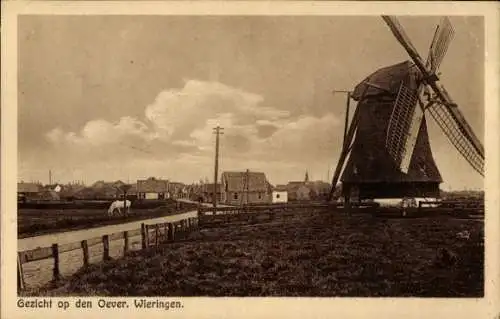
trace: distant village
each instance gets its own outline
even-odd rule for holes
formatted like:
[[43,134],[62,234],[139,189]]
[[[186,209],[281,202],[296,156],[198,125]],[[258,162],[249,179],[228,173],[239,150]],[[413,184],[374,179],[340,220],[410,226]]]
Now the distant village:
[[111,200],[127,198],[132,201],[164,200],[169,199],[186,199],[199,202],[213,202],[214,190],[216,189],[217,203],[232,205],[239,205],[294,202],[299,201],[325,200],[330,192],[331,185],[323,181],[310,181],[307,170],[302,181],[292,181],[282,185],[272,185],[268,180],[265,173],[246,170],[239,172],[222,172],[219,182],[215,188],[214,183],[202,182],[188,184],[152,177],[128,184],[120,180],[116,181],[98,181],[89,186],[85,185],[81,182],[75,182],[66,184],[52,183],[45,185],[38,182],[19,182],[17,191],[18,197],[18,202],[39,201],[107,200]]

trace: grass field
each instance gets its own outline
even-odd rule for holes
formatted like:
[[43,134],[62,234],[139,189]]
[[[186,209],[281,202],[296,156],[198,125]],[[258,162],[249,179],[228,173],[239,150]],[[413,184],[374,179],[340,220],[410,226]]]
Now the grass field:
[[174,214],[191,209],[195,209],[196,205],[184,204],[178,210],[175,201],[164,201],[152,207],[132,207],[126,217],[120,216],[111,217],[107,216],[107,207],[99,208],[70,208],[62,209],[24,208],[18,209],[18,237],[21,238],[50,233],[72,230],[101,226],[163,216]]
[[[277,222],[248,225],[230,225],[218,228],[205,229],[193,234],[184,242],[168,244],[156,249],[134,252],[125,258],[91,266],[55,286],[48,287],[27,294],[56,296],[75,295],[126,296],[360,296],[483,297],[483,222],[443,218],[423,219],[383,219],[366,216],[338,216],[323,214],[316,216],[298,216]],[[457,238],[457,233],[466,230],[470,232],[470,239]],[[442,253],[443,249],[454,258],[446,259]]]

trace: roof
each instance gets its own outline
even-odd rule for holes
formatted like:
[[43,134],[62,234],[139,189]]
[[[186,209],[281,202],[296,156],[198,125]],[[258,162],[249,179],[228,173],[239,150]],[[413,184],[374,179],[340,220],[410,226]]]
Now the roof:
[[136,194],[137,192],[137,183],[133,184],[130,185],[132,186],[128,189],[127,193],[130,194]]
[[[419,72],[413,63],[407,60],[403,62],[379,69],[367,77],[360,83],[356,86],[351,96],[354,100],[358,101],[363,98],[382,94],[391,95],[396,95],[399,89],[401,82],[404,81],[407,86],[415,86],[416,81],[414,81],[419,74]],[[370,85],[367,85],[367,81]]]
[[287,190],[295,190],[299,188],[305,184],[305,182],[303,181],[291,181],[285,186]]
[[63,187],[59,194],[60,194],[61,197],[69,197],[73,196],[82,190],[85,189],[85,186],[81,185],[69,185],[71,186],[67,186]]
[[41,185],[34,183],[28,183],[20,182],[22,183],[18,183],[18,192],[23,193],[36,193],[41,191]]
[[90,187],[97,188],[101,188],[105,186],[107,186],[105,185],[110,183],[107,183],[101,180],[102,181],[97,181],[90,186]]
[[178,182],[168,182],[168,187],[169,191],[175,191],[182,190],[184,188],[185,184]]
[[114,182],[111,184],[115,187],[121,187],[125,185],[127,185],[127,184],[120,180],[118,180]]
[[250,191],[269,192],[269,184],[264,173],[262,172],[248,172],[224,172],[222,175],[222,181],[226,183],[227,187],[227,191],[236,192]]
[[100,180],[101,181],[97,181],[90,186],[90,187],[95,188],[111,188],[109,187],[116,188],[125,185],[125,183],[120,180],[113,182],[107,182]]
[[314,181],[312,182],[308,182],[307,185],[308,186],[312,188],[313,190],[317,191],[327,189],[331,189],[331,184],[323,181]]
[[59,193],[52,190],[44,190],[38,194],[38,197],[41,199],[60,200],[60,196]]
[[168,180],[164,180],[153,178],[152,177],[145,180],[138,180],[137,183],[137,192],[141,192],[162,193],[168,192],[169,188],[169,182]]
[[273,191],[278,192],[287,192],[288,190],[286,186],[284,185],[279,185],[275,187],[274,186]]
[[93,196],[105,198],[106,197],[115,197],[119,192],[116,188],[112,187],[94,187],[90,186],[92,187],[86,187],[82,189],[79,190],[73,194],[76,197],[95,197]]

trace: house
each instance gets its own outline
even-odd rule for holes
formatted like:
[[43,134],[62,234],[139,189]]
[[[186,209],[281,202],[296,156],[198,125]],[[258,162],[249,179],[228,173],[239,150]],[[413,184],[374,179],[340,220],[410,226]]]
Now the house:
[[[130,188],[127,191],[127,199],[132,200],[136,200],[138,197],[137,187],[137,183],[133,183],[135,184],[130,184]],[[123,199],[123,194],[119,197],[122,199]]]
[[183,190],[185,186],[183,183],[175,182],[168,182],[168,197],[171,198],[182,198],[183,194]]
[[118,180],[113,183],[111,184],[116,188],[120,189],[123,188],[126,184],[127,186],[127,184],[120,180]]
[[118,198],[119,194],[117,190],[113,188],[106,187],[98,188],[90,187],[86,187],[81,189],[74,193],[75,194],[71,197],[76,199],[95,200],[110,200]]
[[84,187],[86,186],[79,184],[70,184],[68,185],[64,185],[60,190],[58,193],[60,198],[63,200],[69,200],[69,201],[73,200],[77,198],[76,194],[86,188]]
[[270,203],[272,200],[271,188],[264,173],[260,172],[251,172],[248,170],[245,172],[224,172],[221,179],[222,189],[222,202],[231,205],[243,205],[247,204]]
[[152,200],[156,200],[160,199],[160,200],[169,198],[169,180],[164,180],[158,179],[151,177],[145,180],[137,180],[137,198],[140,199]]
[[18,187],[17,191],[18,195],[18,201],[25,201],[31,199],[35,199],[42,190],[42,188],[40,184],[35,183],[31,183],[21,182],[22,183],[18,183]]
[[304,188],[305,184],[305,182],[301,181],[292,181],[287,184],[286,187],[288,195],[288,201],[296,201],[300,199],[298,198],[304,198],[307,192]]
[[60,196],[59,192],[57,192],[51,189],[45,189],[37,194],[36,199],[40,200],[53,201],[58,201],[61,199]]
[[188,194],[187,195],[190,200],[194,201],[198,201],[201,199],[203,199],[203,184],[192,184],[188,186],[187,189]]
[[304,185],[300,185],[296,190],[296,198],[294,198],[298,201],[307,201],[311,200],[311,195],[312,191],[310,187],[309,188],[307,184],[302,184]]
[[91,200],[111,200],[119,198],[120,193],[121,193],[119,189],[114,185],[117,183],[113,182],[97,181],[89,187],[75,187],[72,198]]
[[331,184],[323,181],[315,181],[307,183],[306,182],[306,186],[310,188],[311,192],[310,193],[311,199],[316,200],[327,200],[331,190]]
[[59,184],[51,184],[43,186],[44,190],[49,190],[54,191],[58,193],[62,191],[63,189],[63,185]]
[[[213,203],[214,185],[213,183],[209,184],[203,184],[202,187],[202,192],[201,197],[203,202],[209,202]],[[216,199],[219,204],[222,200],[222,185],[221,183],[217,183],[217,192]]]
[[288,192],[285,185],[279,185],[274,188],[272,192],[272,203],[287,203],[288,201]]

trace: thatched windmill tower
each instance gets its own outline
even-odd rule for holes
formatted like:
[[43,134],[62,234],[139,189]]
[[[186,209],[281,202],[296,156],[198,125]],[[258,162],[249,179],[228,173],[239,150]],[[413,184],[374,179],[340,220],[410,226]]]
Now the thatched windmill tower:
[[380,69],[370,75],[357,85],[349,97],[358,102],[352,121],[346,130],[342,152],[332,182],[331,200],[340,175],[342,184],[342,193],[347,203],[353,196],[362,199],[418,197],[439,197],[439,184],[443,181],[433,158],[427,130],[426,114],[430,114],[450,141],[475,170],[482,175],[484,167],[484,148],[445,89],[438,82],[437,70],[444,57],[454,31],[448,19],[444,18],[435,33],[426,63],[424,62],[395,18],[383,16],[383,18],[397,39],[407,51],[411,59],[397,64]]

